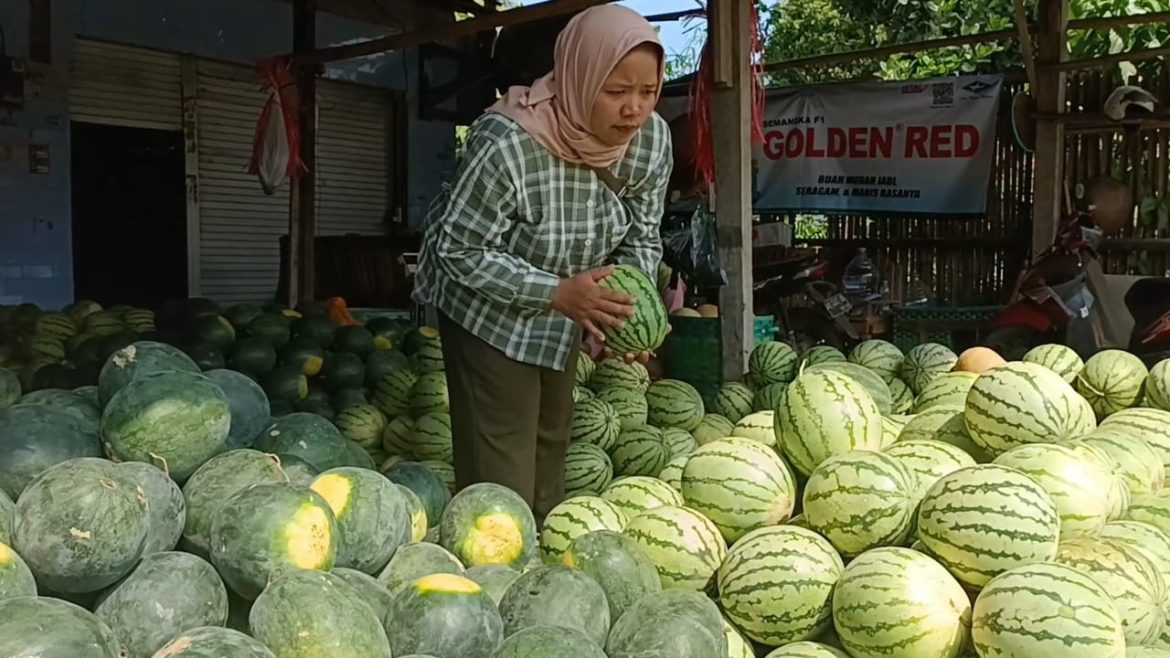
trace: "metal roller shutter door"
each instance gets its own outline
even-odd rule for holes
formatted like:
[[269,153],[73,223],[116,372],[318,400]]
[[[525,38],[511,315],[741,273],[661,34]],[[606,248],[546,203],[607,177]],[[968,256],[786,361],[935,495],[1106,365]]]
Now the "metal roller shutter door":
[[181,130],[182,118],[180,55],[114,44],[79,37],[75,40],[70,65],[70,111],[72,120],[93,123],[152,129]]

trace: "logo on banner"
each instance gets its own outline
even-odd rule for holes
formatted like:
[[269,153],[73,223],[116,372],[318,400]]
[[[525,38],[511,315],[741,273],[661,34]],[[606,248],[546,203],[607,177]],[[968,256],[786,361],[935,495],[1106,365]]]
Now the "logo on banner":
[[916,94],[924,92],[927,88],[927,85],[915,84],[909,84],[901,86],[901,93],[905,95],[906,94]]
[[945,106],[949,106],[954,104],[954,91],[955,87],[954,83],[939,83],[931,85],[932,95],[932,106],[936,107]]

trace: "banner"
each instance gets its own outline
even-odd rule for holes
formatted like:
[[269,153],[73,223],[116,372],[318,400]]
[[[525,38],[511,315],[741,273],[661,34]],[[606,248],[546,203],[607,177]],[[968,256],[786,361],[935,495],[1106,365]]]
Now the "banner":
[[[756,211],[978,215],[987,211],[987,193],[993,159],[1002,76],[962,76],[910,82],[845,84],[782,89],[769,92],[764,119],[765,142],[754,149],[753,160],[758,169]],[[660,111],[668,120],[684,111],[678,99],[664,98]]]

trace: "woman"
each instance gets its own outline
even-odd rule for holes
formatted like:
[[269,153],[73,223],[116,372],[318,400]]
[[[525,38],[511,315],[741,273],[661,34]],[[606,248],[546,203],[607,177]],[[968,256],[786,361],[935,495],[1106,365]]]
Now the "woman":
[[575,370],[582,334],[603,342],[605,330],[633,314],[633,300],[598,285],[617,263],[630,263],[654,276],[662,252],[658,229],[671,167],[669,128],[654,112],[663,80],[664,52],[653,27],[638,14],[621,6],[599,6],[576,15],[557,39],[554,70],[528,87],[514,87],[471,126],[456,182],[428,225],[420,257],[415,297],[437,308],[448,377],[457,486],[490,480],[518,491],[540,519],[564,497],[564,459],[570,438]]

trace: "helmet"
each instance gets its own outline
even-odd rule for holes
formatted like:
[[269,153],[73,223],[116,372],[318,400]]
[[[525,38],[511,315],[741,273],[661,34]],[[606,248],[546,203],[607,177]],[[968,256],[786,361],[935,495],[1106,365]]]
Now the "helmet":
[[1133,118],[1146,114],[1153,113],[1159,101],[1153,94],[1137,86],[1125,85],[1115,89],[1105,101],[1103,109],[1105,116],[1114,121],[1121,121],[1128,118]]

